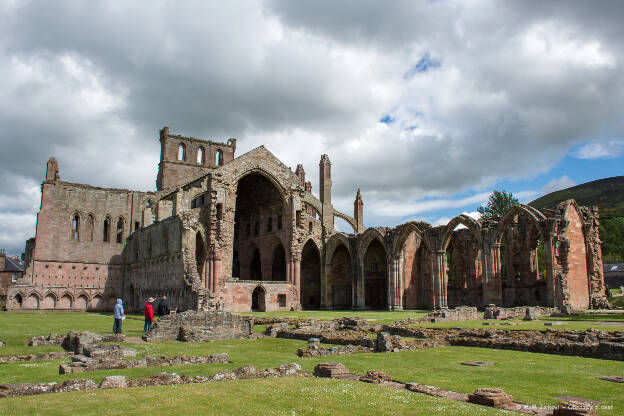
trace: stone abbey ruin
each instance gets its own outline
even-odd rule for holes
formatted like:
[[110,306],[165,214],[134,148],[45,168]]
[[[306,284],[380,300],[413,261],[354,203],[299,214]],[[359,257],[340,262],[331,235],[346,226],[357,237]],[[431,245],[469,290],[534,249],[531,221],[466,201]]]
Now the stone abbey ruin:
[[[466,305],[482,307],[492,304],[507,307],[525,305],[555,307],[567,312],[608,306],[603,280],[597,209],[578,206],[574,200],[564,201],[554,210],[538,210],[526,205],[516,206],[499,221],[480,221],[461,214],[444,226],[435,227],[423,222],[410,222],[394,227],[363,227],[363,202],[358,189],[355,199],[353,217],[334,209],[331,199],[331,164],[327,154],[320,157],[318,199],[313,195],[302,164],[293,171],[262,146],[235,158],[236,139],[223,143],[173,135],[166,126],[160,132],[161,153],[155,192],[103,188],[60,181],[58,162],[53,157],[48,161],[35,237],[26,242],[24,276],[7,290],[7,309],[103,310],[112,308],[116,297],[122,297],[129,310],[140,310],[147,296],[167,296],[173,308],[199,310],[221,309],[229,311],[312,309],[437,309]],[[353,229],[352,233],[336,232],[333,217],[345,219]]]

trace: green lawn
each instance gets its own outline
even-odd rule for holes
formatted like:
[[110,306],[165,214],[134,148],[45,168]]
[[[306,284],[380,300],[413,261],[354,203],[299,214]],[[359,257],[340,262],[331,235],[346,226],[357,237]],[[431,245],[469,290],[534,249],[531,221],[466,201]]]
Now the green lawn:
[[[47,335],[51,333],[65,334],[71,330],[88,331],[99,333],[111,333],[113,322],[112,314],[91,313],[80,313],[38,312],[22,313],[2,312],[0,316],[0,340],[5,342],[8,346],[0,348],[0,355],[37,354],[53,351],[62,351],[61,347],[46,346],[42,347],[27,347],[26,344],[29,338],[40,335]],[[130,314],[123,322],[123,332],[129,336],[141,336],[144,322],[142,317]]]
[[340,310],[307,310],[305,311],[271,312],[262,312],[240,313],[238,314],[259,317],[281,317],[297,319],[311,319],[330,320],[345,317],[361,317],[373,324],[382,324],[393,323],[398,320],[410,318],[416,319],[421,318],[431,311],[414,310],[398,311],[362,311]]
[[278,378],[272,379],[229,381],[203,384],[81,392],[24,397],[0,400],[0,413],[20,415],[57,415],[64,416],[68,414],[97,415],[286,415],[392,415],[432,416],[444,414],[463,415],[500,415],[509,413],[489,408],[422,395],[403,390],[396,390],[360,382],[310,378]]
[[[613,406],[613,411],[601,410],[599,414],[624,414],[624,388],[619,384],[602,381],[597,377],[609,375],[624,376],[624,362],[478,348],[450,347],[395,353],[376,353],[303,359],[296,356],[296,349],[305,345],[304,341],[268,338],[256,340],[226,340],[201,343],[166,342],[129,344],[141,354],[162,355],[204,355],[223,352],[228,353],[232,363],[221,364],[98,371],[75,375],[58,375],[58,365],[65,360],[15,363],[0,365],[0,383],[62,381],[69,378],[91,378],[98,381],[106,375],[121,374],[131,377],[143,377],[163,371],[176,372],[180,374],[209,376],[220,370],[233,369],[250,364],[262,369],[290,362],[299,362],[305,370],[311,371],[318,362],[334,361],[343,363],[355,373],[362,374],[371,369],[382,370],[401,381],[435,385],[468,394],[478,387],[502,387],[519,401],[539,405],[552,405],[557,403],[556,395],[567,395],[599,400],[606,406]],[[221,413],[291,414],[290,409],[297,413],[340,414],[335,406],[344,406],[347,399],[349,411],[354,414],[374,413],[405,414],[411,406],[396,405],[389,397],[394,395],[385,390],[377,396],[368,386],[355,385],[335,392],[325,381],[291,380],[257,380],[203,385],[152,388],[105,392],[72,393],[0,400],[0,414],[65,414],[68,408],[77,413],[89,413],[88,403],[100,403],[97,413],[106,414],[124,413],[129,401],[135,400],[137,409],[154,409],[158,412],[177,414],[183,412],[178,395],[186,394],[193,406],[183,411],[189,414],[205,414],[205,407]],[[24,314],[2,313],[0,317],[0,336],[10,344],[0,349],[2,354],[9,350],[25,353],[58,347],[27,347],[24,342],[28,337],[53,331],[61,333],[76,329],[108,332],[112,317],[98,314],[70,314],[64,313]],[[302,399],[301,403],[294,403],[292,397],[313,396],[315,391],[327,391],[328,397],[322,400],[322,409],[314,409],[315,400]],[[127,332],[139,334],[142,329],[142,320],[128,318],[124,323]],[[475,360],[497,362],[493,367],[463,367],[459,362]],[[232,410],[218,408],[209,398],[227,395]],[[265,395],[276,392],[277,404],[266,407]],[[427,403],[424,410],[412,408],[412,414],[436,414]],[[387,398],[377,407],[365,403],[373,396]],[[448,407],[449,413],[463,414],[458,410]],[[410,400],[422,400],[420,394],[406,402],[415,405]],[[354,393],[346,396],[339,392],[345,389]],[[383,312],[369,312],[383,319]],[[475,414],[473,409],[464,414]]]

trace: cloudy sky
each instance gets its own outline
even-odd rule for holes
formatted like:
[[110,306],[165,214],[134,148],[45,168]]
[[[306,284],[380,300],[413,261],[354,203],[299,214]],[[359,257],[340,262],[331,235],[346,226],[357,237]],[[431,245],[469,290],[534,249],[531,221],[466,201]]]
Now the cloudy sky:
[[22,252],[25,238],[33,236],[46,160],[51,156],[58,158],[62,180],[102,186],[154,190],[159,153],[158,130],[166,124],[175,133],[213,139],[238,137],[238,155],[263,143],[289,167],[302,162],[317,191],[319,155],[327,152],[333,164],[334,206],[350,214],[356,189],[362,188],[366,225],[392,225],[416,218],[438,224],[460,213],[474,211],[495,188],[509,190],[526,203],[545,192],[604,177],[621,175],[624,145],[624,24],[624,2],[618,1],[365,1],[147,1],[143,2],[65,1],[39,2],[0,0],[0,245],[12,253]]

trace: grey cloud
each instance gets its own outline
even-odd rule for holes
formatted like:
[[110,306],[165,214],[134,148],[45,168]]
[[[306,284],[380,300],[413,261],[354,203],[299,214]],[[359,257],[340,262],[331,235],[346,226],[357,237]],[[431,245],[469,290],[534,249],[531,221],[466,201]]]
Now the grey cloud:
[[[239,137],[239,154],[263,143],[291,167],[303,162],[316,191],[319,154],[328,153],[333,163],[334,201],[347,213],[358,185],[369,208],[382,199],[406,204],[424,196],[447,196],[462,189],[484,190],[501,178],[518,178],[548,169],[578,143],[621,139],[624,125],[618,112],[624,102],[624,77],[622,69],[622,2],[553,2],[383,2],[358,0],[335,2],[268,1],[264,3],[151,2],[149,7],[101,2],[14,3],[1,6],[6,21],[0,29],[0,78],[0,123],[3,127],[0,183],[5,184],[0,196],[16,194],[18,211],[29,212],[39,202],[21,186],[8,186],[9,172],[29,184],[41,182],[47,158],[53,155],[59,160],[62,179],[99,185],[145,189],[153,189],[158,157],[157,129],[167,124],[177,133],[208,138]],[[595,45],[580,52],[609,55],[611,65],[584,65],[582,57],[566,56],[556,61],[561,44],[570,40],[581,46],[593,41]],[[523,50],[526,34],[541,24],[556,28],[550,51],[529,53]],[[404,79],[404,74],[427,52],[440,61],[441,67]],[[390,221],[365,206],[367,222]],[[13,251],[21,250],[23,241],[9,242],[10,236],[1,241]],[[397,122],[383,127],[378,120],[389,113]],[[7,226],[0,224],[0,234],[9,235]],[[10,212],[0,203],[0,216]],[[21,229],[35,233],[29,223]]]

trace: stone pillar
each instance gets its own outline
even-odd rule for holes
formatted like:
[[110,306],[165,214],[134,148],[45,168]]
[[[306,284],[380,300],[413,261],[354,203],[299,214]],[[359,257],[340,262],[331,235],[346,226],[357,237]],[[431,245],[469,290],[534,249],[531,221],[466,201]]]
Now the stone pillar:
[[300,275],[301,261],[301,257],[296,255],[293,259],[293,285],[295,285],[297,294],[296,297],[299,302],[300,292]]
[[433,305],[435,309],[445,308],[447,307],[446,296],[446,282],[447,278],[446,267],[446,254],[445,250],[437,250],[436,253],[434,272],[434,300]]
[[484,294],[483,298],[486,305],[490,304],[494,304],[498,306],[502,306],[502,287],[501,274],[500,243],[490,243],[489,245],[485,245],[484,249],[486,266],[484,288]]
[[389,287],[388,306],[389,310],[402,310],[402,292],[403,288],[401,276],[400,263],[400,256],[394,256],[388,261],[389,279]]
[[292,284],[292,274],[293,276],[292,270],[293,266],[292,259],[291,257],[287,257],[286,262],[286,279],[287,283]]
[[221,260],[220,255],[215,256],[214,265],[214,276],[213,287],[213,291],[216,295],[221,277],[222,270],[221,265]]
[[355,278],[353,286],[353,309],[365,309],[365,292],[364,275],[364,266],[363,261],[358,260],[352,264],[354,264],[353,270],[355,274],[354,278]]
[[320,305],[321,309],[329,309],[330,305],[329,292],[329,287],[327,283],[329,279],[327,274],[331,272],[331,264],[324,262],[324,267],[321,271],[321,298]]
[[546,287],[547,291],[546,295],[547,299],[547,306],[561,307],[563,304],[561,297],[557,288],[557,280],[555,275],[555,271],[554,242],[551,236],[547,237],[544,237],[544,246],[546,265]]

